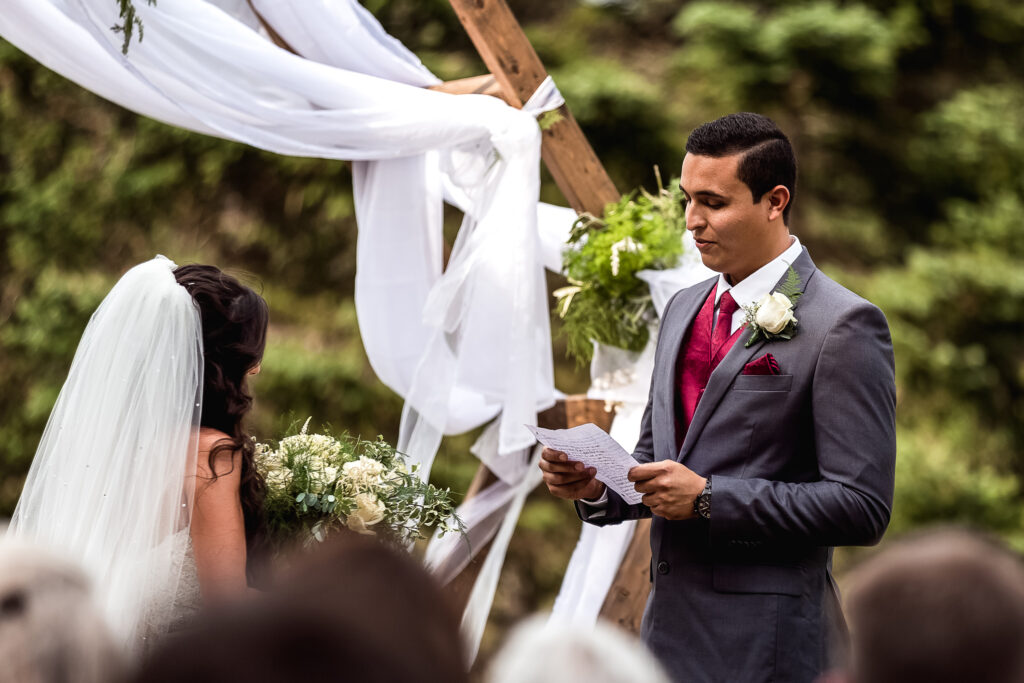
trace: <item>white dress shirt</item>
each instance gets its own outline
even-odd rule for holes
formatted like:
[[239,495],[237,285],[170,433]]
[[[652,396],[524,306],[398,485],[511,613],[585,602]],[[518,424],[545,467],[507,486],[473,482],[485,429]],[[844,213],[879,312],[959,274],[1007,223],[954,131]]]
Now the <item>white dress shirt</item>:
[[720,274],[716,292],[715,310],[717,320],[717,312],[722,294],[728,290],[739,307],[733,315],[730,333],[734,333],[742,325],[745,318],[744,307],[754,304],[764,295],[771,292],[773,287],[779,282],[802,252],[802,246],[797,236],[792,236],[792,242],[784,252],[737,284],[731,286],[724,274]]
[[[716,320],[721,295],[728,290],[738,306],[732,317],[730,333],[734,333],[742,326],[746,314],[743,307],[754,304],[764,295],[771,292],[773,287],[779,282],[802,252],[802,246],[797,236],[791,236],[792,242],[784,252],[735,285],[730,284],[724,274],[720,274],[716,292],[715,311]],[[598,499],[590,500],[580,499],[580,503],[599,508],[607,503],[607,490]]]

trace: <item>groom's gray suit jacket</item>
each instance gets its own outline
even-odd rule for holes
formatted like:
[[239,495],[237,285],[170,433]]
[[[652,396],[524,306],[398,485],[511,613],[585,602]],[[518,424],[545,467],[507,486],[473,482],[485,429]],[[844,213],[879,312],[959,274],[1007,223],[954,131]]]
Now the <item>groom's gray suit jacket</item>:
[[[695,316],[716,282],[715,278],[676,293],[665,309],[659,334],[650,394],[634,456],[640,463],[674,458],[712,481],[711,520],[670,521],[654,516],[651,529],[652,584],[641,635],[678,681],[811,681],[825,668],[829,640],[842,623],[830,570],[832,546],[877,544],[888,525],[894,484],[895,432],[894,358],[886,319],[878,308],[847,290],[816,269],[805,249],[793,265],[805,288],[795,307],[799,330],[791,341],[759,342],[745,348],[751,331],[745,330],[711,376],[680,449],[676,450],[677,357]],[[609,489],[609,504],[602,510],[576,504],[583,521],[599,525],[652,516],[646,505],[629,506]],[[742,375],[745,364],[770,352],[779,363],[780,375]]]

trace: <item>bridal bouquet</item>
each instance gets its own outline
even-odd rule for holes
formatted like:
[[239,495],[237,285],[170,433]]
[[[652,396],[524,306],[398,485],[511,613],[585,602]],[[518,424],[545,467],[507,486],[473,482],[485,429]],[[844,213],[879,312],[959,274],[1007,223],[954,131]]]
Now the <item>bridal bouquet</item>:
[[685,216],[678,179],[672,179],[667,188],[662,188],[660,175],[655,167],[659,190],[656,196],[642,190],[640,195],[629,194],[616,204],[608,204],[601,219],[585,213],[574,224],[563,258],[563,271],[570,284],[554,292],[569,354],[582,364],[591,361],[594,342],[637,352],[643,350],[648,341],[650,325],[657,319],[647,283],[636,276],[637,271],[670,269],[677,266],[683,253],[683,236],[685,232]]
[[462,522],[455,514],[449,489],[442,490],[420,480],[414,467],[409,469],[403,456],[380,437],[370,442],[346,434],[338,437],[327,434],[308,433],[308,418],[299,432],[281,439],[276,447],[257,442],[255,464],[267,483],[266,508],[271,537],[279,541],[300,538],[307,543],[321,541],[334,529],[345,527],[362,534],[380,534],[388,540],[404,545],[424,536],[424,528],[439,528],[442,534],[462,529]]

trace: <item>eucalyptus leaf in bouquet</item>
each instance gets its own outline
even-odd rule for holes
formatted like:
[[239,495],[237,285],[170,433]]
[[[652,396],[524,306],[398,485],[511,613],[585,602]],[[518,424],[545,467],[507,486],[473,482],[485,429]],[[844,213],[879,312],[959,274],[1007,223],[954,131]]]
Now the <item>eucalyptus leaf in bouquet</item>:
[[379,437],[375,440],[365,440],[345,434],[339,436],[308,432],[308,419],[298,432],[284,437],[275,446],[259,442],[256,446],[255,464],[267,485],[265,507],[271,540],[280,546],[296,539],[308,544],[323,541],[331,531],[345,527],[362,534],[379,535],[402,546],[425,536],[425,529],[439,529],[441,534],[463,530],[463,522],[457,517],[449,488],[442,490],[420,480],[415,467],[409,467],[403,454]]
[[667,188],[662,186],[660,174],[655,167],[658,191],[655,195],[642,190],[626,195],[617,203],[607,205],[601,219],[589,214],[582,214],[574,225],[563,258],[563,271],[570,284],[553,292],[558,301],[557,310],[563,321],[563,333],[567,339],[567,351],[582,365],[591,361],[594,341],[638,353],[648,342],[650,325],[657,319],[648,284],[636,276],[637,271],[670,269],[678,265],[684,250],[685,216],[678,178],[672,178]]

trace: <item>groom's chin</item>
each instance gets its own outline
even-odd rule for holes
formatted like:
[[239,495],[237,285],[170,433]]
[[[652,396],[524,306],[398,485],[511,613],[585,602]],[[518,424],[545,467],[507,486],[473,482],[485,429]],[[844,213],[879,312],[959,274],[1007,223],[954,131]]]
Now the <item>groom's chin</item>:
[[722,267],[718,260],[712,255],[704,253],[700,253],[701,258],[703,265],[717,273],[723,272]]

